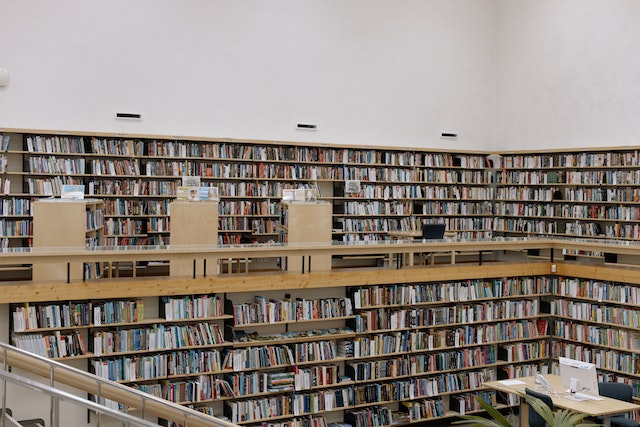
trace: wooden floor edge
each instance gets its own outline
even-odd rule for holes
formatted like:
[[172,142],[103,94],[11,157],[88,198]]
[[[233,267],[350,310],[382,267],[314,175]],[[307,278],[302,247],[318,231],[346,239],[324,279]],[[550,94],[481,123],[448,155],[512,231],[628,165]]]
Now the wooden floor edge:
[[452,264],[429,266],[420,266],[398,269],[384,268],[372,269],[364,268],[305,273],[253,273],[209,276],[196,278],[154,277],[101,279],[96,281],[66,283],[56,282],[6,282],[0,285],[0,303],[11,303],[145,297],[235,292],[244,292],[295,289],[312,289],[367,285],[475,279],[498,277],[551,274],[550,262],[506,263],[497,262],[482,265],[472,264]]

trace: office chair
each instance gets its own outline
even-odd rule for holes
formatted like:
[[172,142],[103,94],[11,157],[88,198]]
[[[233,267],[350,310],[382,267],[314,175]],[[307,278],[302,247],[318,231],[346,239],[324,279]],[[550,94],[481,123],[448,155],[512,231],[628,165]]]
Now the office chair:
[[443,239],[446,228],[446,224],[442,223],[435,223],[433,224],[423,224],[422,231],[422,235],[423,239]]
[[[600,395],[628,402],[633,402],[633,389],[631,385],[625,383],[611,382],[600,382],[598,385],[599,393]],[[616,416],[612,416],[610,420],[612,427],[638,427],[640,425],[636,420],[632,419],[625,415],[618,415]],[[597,422],[602,423],[603,419],[598,419]]]
[[[423,224],[422,229],[422,235],[423,239],[430,240],[434,240],[443,239],[446,228],[446,224],[442,223],[433,223],[431,224]],[[426,262],[427,257],[429,257],[429,263],[432,264],[435,262],[433,253],[423,253],[419,256]]]
[[[546,421],[542,417],[529,406],[528,417],[528,422],[530,427],[547,427]],[[540,399],[544,403],[553,411],[554,407],[552,399],[549,395],[537,392],[528,388],[525,389],[526,394],[534,397]]]

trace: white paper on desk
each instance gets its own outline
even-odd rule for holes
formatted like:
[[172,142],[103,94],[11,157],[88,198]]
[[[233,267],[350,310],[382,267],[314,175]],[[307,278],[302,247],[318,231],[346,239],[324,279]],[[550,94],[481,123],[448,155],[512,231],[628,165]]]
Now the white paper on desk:
[[520,380],[515,379],[511,379],[509,380],[505,380],[499,381],[501,384],[506,385],[525,385],[526,383]]

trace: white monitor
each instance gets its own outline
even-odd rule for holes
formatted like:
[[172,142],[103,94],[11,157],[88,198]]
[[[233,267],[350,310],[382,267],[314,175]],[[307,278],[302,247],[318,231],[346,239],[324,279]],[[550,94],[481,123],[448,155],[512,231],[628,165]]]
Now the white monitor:
[[563,357],[559,357],[559,370],[562,381],[562,385],[572,391],[597,396],[599,395],[598,386],[598,382],[596,366],[592,363],[580,361]]

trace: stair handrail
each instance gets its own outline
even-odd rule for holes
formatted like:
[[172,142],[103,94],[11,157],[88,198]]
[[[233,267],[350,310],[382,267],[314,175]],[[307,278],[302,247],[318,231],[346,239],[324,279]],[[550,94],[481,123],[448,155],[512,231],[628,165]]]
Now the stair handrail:
[[[54,389],[57,382],[96,396],[98,401],[102,398],[111,400],[123,404],[127,409],[136,409],[141,411],[141,418],[148,415],[175,422],[187,427],[237,427],[237,425],[222,419],[210,416],[178,404],[140,391],[59,362],[18,348],[6,343],[0,342],[0,362],[3,366],[3,370],[7,372],[9,367],[14,367],[49,380],[49,386]],[[107,408],[101,404],[101,408]],[[6,399],[6,389],[4,395]]]
[[[48,395],[53,398],[56,402],[63,401],[75,404],[104,415],[131,425],[143,427],[161,427],[159,424],[104,406],[92,401],[84,399],[69,393],[5,370],[0,370],[0,381],[4,382],[9,381],[20,385],[35,391]],[[49,421],[52,427],[59,426],[59,420],[55,419]],[[3,400],[3,411],[5,408],[6,404]],[[2,420],[2,427],[4,427],[4,420]]]

